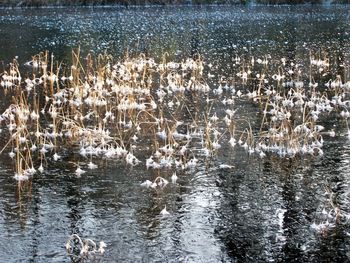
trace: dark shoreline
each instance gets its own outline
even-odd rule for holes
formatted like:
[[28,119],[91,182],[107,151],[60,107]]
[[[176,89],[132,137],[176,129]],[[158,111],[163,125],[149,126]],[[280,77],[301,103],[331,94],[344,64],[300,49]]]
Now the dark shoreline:
[[0,8],[9,7],[48,7],[71,6],[136,6],[169,5],[240,5],[258,4],[267,5],[282,5],[289,4],[287,5],[310,4],[350,4],[350,0],[329,0],[331,1],[323,0],[153,0],[113,0],[80,0],[76,1],[62,0],[22,0],[24,1],[16,0],[0,0]]

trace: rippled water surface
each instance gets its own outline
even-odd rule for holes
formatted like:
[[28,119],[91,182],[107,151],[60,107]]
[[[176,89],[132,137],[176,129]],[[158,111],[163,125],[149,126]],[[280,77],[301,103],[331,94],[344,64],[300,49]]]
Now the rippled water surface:
[[[69,236],[74,233],[82,237],[106,242],[106,254],[87,260],[93,262],[346,262],[350,260],[349,198],[350,142],[343,124],[335,119],[323,124],[339,131],[333,139],[328,137],[324,147],[324,155],[289,158],[270,156],[264,158],[246,153],[243,149],[223,145],[216,157],[201,163],[196,169],[178,171],[179,178],[176,184],[170,183],[163,189],[157,190],[139,187],[141,182],[159,175],[169,179],[175,169],[146,170],[144,163],[132,168],[120,160],[98,160],[99,170],[89,171],[78,179],[71,164],[78,158],[74,153],[65,153],[64,162],[50,164],[50,171],[36,175],[29,181],[19,184],[13,177],[12,163],[7,156],[0,156],[0,262],[69,262],[78,260],[68,256],[64,246]],[[79,8],[0,10],[0,60],[4,66],[16,56],[22,65],[38,52],[49,49],[60,61],[69,59],[72,49],[80,46],[82,54],[106,52],[119,58],[127,51],[131,54],[145,53],[159,60],[166,51],[170,59],[179,60],[200,53],[206,63],[211,64],[215,75],[229,76],[234,68],[233,62],[236,57],[269,57],[272,61],[285,57],[306,66],[310,53],[324,52],[334,62],[331,73],[349,81],[350,39],[350,6],[246,7],[210,6],[206,7]],[[259,118],[257,105],[239,99],[236,110],[242,117],[248,117],[253,121]],[[331,204],[327,189],[332,192],[343,213],[341,219],[335,222]],[[159,212],[166,206],[171,215],[163,216]],[[326,225],[321,231],[315,226]],[[220,164],[235,166],[228,169]],[[211,88],[217,85],[214,77]]]

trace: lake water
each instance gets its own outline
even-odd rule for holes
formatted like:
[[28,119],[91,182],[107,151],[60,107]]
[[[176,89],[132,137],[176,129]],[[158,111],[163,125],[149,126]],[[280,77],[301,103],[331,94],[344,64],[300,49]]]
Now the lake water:
[[[51,163],[48,170],[19,185],[15,179],[11,161],[5,152],[0,156],[0,262],[79,262],[80,258],[70,257],[65,250],[65,245],[71,233],[97,241],[104,241],[107,245],[104,255],[88,259],[88,262],[350,262],[350,199],[350,141],[346,134],[346,124],[338,118],[332,118],[322,125],[337,130],[335,137],[325,137],[324,155],[283,158],[273,155],[262,158],[247,153],[244,149],[223,144],[217,156],[195,168],[177,171],[178,179],[176,184],[169,183],[164,189],[143,188],[139,184],[158,175],[169,179],[175,169],[147,170],[144,164],[132,167],[119,159],[97,159],[98,170],[92,170],[78,178],[71,163],[81,158],[74,152],[65,153],[64,162]],[[345,81],[350,79],[350,6],[305,6],[291,7],[233,6],[115,8],[0,9],[0,59],[3,69],[16,55],[21,66],[40,51],[50,50],[58,60],[69,61],[72,49],[80,46],[82,54],[108,52],[118,59],[128,51],[130,55],[144,53],[159,60],[166,51],[169,59],[176,61],[201,54],[205,62],[211,65],[214,76],[208,83],[212,89],[217,88],[219,76],[229,78],[235,71],[235,58],[268,58],[274,62],[283,58],[300,63],[307,74],[310,54],[325,54],[332,61],[330,74],[333,78],[338,75]],[[241,98],[236,105],[238,114],[259,126],[259,106]],[[342,212],[341,218],[335,222],[329,192]],[[171,215],[163,216],[159,212],[166,206]],[[2,112],[8,104],[7,98],[1,104]],[[301,79],[309,82],[306,73]],[[220,164],[234,166],[228,169]]]

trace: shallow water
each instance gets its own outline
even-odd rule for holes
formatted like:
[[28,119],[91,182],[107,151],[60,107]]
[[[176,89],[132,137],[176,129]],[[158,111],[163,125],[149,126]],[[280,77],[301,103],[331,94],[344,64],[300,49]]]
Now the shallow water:
[[[73,153],[65,153],[63,162],[50,165],[50,170],[43,174],[38,174],[29,182],[17,183],[13,177],[12,163],[7,156],[0,156],[0,228],[1,236],[0,257],[2,262],[69,262],[78,260],[68,256],[64,246],[69,236],[74,233],[97,242],[103,240],[107,245],[105,255],[87,260],[93,262],[345,262],[350,260],[350,238],[349,221],[346,215],[336,224],[333,216],[326,215],[331,209],[326,189],[331,188],[344,214],[349,213],[349,182],[350,142],[345,134],[344,124],[336,119],[323,124],[341,131],[333,138],[327,138],[323,156],[313,157],[279,158],[275,156],[261,158],[248,154],[240,148],[232,149],[224,145],[216,158],[207,161],[194,170],[178,171],[179,179],[175,185],[171,183],[162,190],[140,188],[140,182],[158,176],[157,171],[146,170],[144,165],[130,167],[120,160],[101,160],[96,164],[100,167],[77,178],[72,164],[78,157]],[[0,10],[0,59],[5,65],[17,55],[21,64],[29,60],[31,56],[43,50],[51,50],[60,61],[69,59],[72,48],[80,46],[83,54],[107,51],[117,57],[122,57],[126,50],[133,55],[143,51],[159,60],[164,52],[169,53],[169,59],[179,60],[200,53],[216,74],[210,86],[216,87],[217,74],[230,77],[234,67],[233,60],[237,57],[258,57],[271,56],[271,61],[286,57],[299,63],[307,69],[310,52],[326,53],[332,61],[332,76],[341,75],[344,80],[349,80],[350,40],[349,6],[323,7],[319,6],[275,7],[210,7],[194,7],[101,8]],[[240,116],[258,119],[258,107],[241,99],[236,106]],[[159,170],[161,177],[170,178],[173,170]],[[326,222],[332,224],[319,231],[314,227]],[[159,213],[166,206],[171,215],[162,217]],[[233,169],[220,169],[219,164],[234,165]]]

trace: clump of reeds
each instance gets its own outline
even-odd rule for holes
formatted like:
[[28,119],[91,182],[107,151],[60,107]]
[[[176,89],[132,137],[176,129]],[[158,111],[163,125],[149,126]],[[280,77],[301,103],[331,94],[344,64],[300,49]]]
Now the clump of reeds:
[[[237,58],[235,62],[241,70],[236,74],[235,86],[250,87],[243,96],[257,103],[261,109],[261,123],[259,131],[254,131],[250,126],[241,133],[238,143],[250,153],[256,153],[263,157],[268,153],[274,153],[282,157],[292,157],[298,155],[323,155],[323,150],[324,136],[335,136],[334,130],[326,131],[322,122],[333,113],[337,112],[344,118],[347,126],[348,110],[348,103],[345,99],[349,91],[349,82],[343,82],[338,74],[334,80],[330,79],[331,73],[331,62],[326,54],[310,55],[309,66],[295,63],[284,58],[274,65],[267,57],[260,59],[253,58],[247,62]],[[303,69],[308,72],[304,74]],[[236,141],[232,140],[234,146]]]
[[[302,65],[284,58],[274,61],[269,56],[244,58],[237,55],[233,62],[235,70],[232,76],[214,76],[210,64],[205,63],[199,55],[196,59],[188,58],[178,62],[168,61],[166,54],[158,61],[143,54],[133,57],[127,54],[120,61],[105,53],[95,57],[88,55],[83,59],[79,49],[72,51],[72,65],[65,66],[55,60],[54,56],[46,52],[34,56],[26,65],[31,68],[31,74],[22,79],[16,59],[1,75],[0,85],[11,99],[11,104],[1,116],[1,122],[9,141],[1,152],[7,152],[14,161],[16,178],[22,180],[38,171],[44,172],[48,164],[63,160],[69,149],[78,152],[82,158],[74,164],[75,175],[80,176],[88,169],[96,169],[95,160],[101,158],[118,158],[133,166],[143,164],[149,169],[192,169],[217,155],[227,145],[243,147],[250,154],[257,154],[263,158],[269,153],[283,157],[309,154],[322,156],[323,136],[335,136],[333,129],[327,132],[320,121],[336,111],[347,126],[349,103],[346,99],[350,85],[339,76],[328,79],[332,63],[326,55],[310,55],[309,66]],[[236,101],[253,101],[257,106],[260,116],[259,126],[249,120],[251,116],[238,116]],[[219,80],[215,88],[210,87],[208,81]]]
[[[123,158],[129,165],[136,165],[140,162],[134,153],[135,143],[143,139],[138,137],[152,137],[156,157],[162,167],[171,166],[177,156],[183,162],[186,158],[186,147],[190,140],[190,134],[182,135],[177,131],[177,127],[183,124],[176,117],[183,110],[188,111],[187,107],[182,101],[186,92],[208,92],[208,87],[203,78],[203,63],[201,59],[187,59],[180,63],[168,62],[164,59],[158,63],[142,54],[132,58],[127,55],[120,61],[114,61],[110,55],[103,54],[93,59],[89,54],[83,64],[79,49],[72,52],[72,65],[68,68],[62,68],[60,63],[54,62],[54,57],[46,52],[35,56],[26,65],[32,67],[33,75],[22,80],[16,60],[10,65],[10,69],[2,74],[1,86],[13,95],[13,102],[1,116],[11,139],[3,150],[10,149],[10,157],[15,159],[16,179],[23,179],[37,171],[34,167],[39,162],[38,171],[43,172],[48,159],[55,162],[62,158],[60,151],[66,148],[78,149],[81,156],[89,160],[88,168],[92,169],[97,167],[93,162],[93,158]],[[77,164],[76,174],[80,176],[84,170]],[[154,80],[159,83],[154,86]],[[173,109],[173,114],[168,110]],[[167,101],[165,107],[163,101]]]

